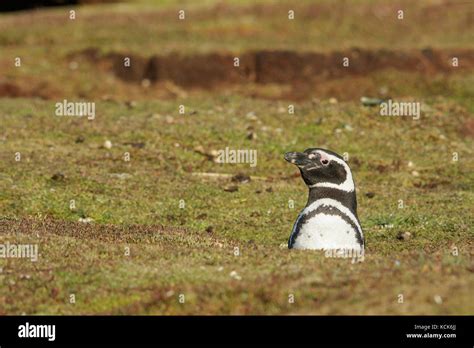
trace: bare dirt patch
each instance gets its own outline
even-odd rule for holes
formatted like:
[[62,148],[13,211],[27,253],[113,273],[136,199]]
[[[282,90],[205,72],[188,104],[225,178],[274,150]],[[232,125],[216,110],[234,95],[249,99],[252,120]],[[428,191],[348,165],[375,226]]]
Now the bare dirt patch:
[[[365,95],[377,95],[379,88],[374,78],[375,74],[385,71],[416,73],[428,85],[434,76],[446,77],[455,74],[474,71],[474,49],[430,49],[402,51],[381,49],[377,50],[357,49],[327,53],[271,50],[252,51],[238,55],[220,52],[196,55],[184,55],[176,53],[163,56],[155,55],[148,57],[130,53],[113,52],[104,54],[97,48],[89,48],[69,55],[64,59],[73,62],[85,62],[91,74],[98,76],[112,74],[123,82],[120,88],[125,89],[128,98],[150,97],[155,98],[185,94],[189,91],[222,91],[227,90],[253,97],[272,99],[283,99],[302,100],[315,97],[335,97],[342,100],[353,100]],[[50,81],[18,79],[14,80],[0,80],[0,97],[39,97],[45,99],[61,98],[66,92],[60,82]],[[107,92],[102,83],[90,90],[77,92],[78,96],[92,98]],[[458,66],[453,66],[453,58],[457,58]],[[153,88],[145,90],[141,87],[149,85]],[[235,58],[239,58],[238,66],[235,66]],[[129,60],[130,66],[124,63]]]
[[11,81],[0,80],[0,97],[10,97],[14,98],[25,97],[25,98],[32,97],[37,97],[43,99],[51,99],[56,98],[62,94],[54,87],[43,81],[33,81],[24,79],[20,80]]
[[[374,93],[377,89],[372,80],[373,74],[384,71],[416,72],[429,81],[433,75],[447,76],[452,74],[474,70],[474,50],[469,49],[445,50],[427,48],[422,50],[400,51],[382,49],[378,50],[354,49],[343,51],[326,53],[270,50],[253,51],[238,55],[230,53],[213,53],[197,55],[181,55],[176,53],[164,56],[144,57],[136,54],[120,53],[115,52],[102,55],[95,47],[70,55],[70,59],[85,59],[101,70],[113,74],[126,83],[140,85],[145,81],[159,89],[163,83],[170,83],[184,90],[203,90],[229,89],[252,96],[273,99],[259,88],[267,86],[275,86],[282,91],[272,98],[304,99],[315,95],[337,97],[344,100],[357,99],[364,93]],[[126,59],[131,61],[129,67],[124,64]],[[235,58],[239,58],[239,65],[235,67]],[[457,66],[453,66],[453,58],[457,58]]]
[[[356,48],[348,51],[327,53],[266,50],[246,53],[238,56],[228,53],[216,53],[188,56],[173,54],[166,56],[141,57],[134,54],[114,53],[100,55],[95,49],[88,49],[77,54],[102,63],[99,65],[108,67],[113,73],[125,81],[140,82],[145,78],[153,82],[169,80],[183,87],[192,87],[209,88],[229,84],[252,82],[264,84],[269,83],[285,84],[306,83],[321,79],[328,80],[350,75],[355,76],[369,74],[378,70],[391,69],[403,71],[417,71],[425,74],[442,73],[447,74],[474,69],[474,50],[467,49],[453,50],[438,50],[429,48],[415,51],[367,50]],[[131,62],[130,67],[124,67],[124,60],[127,56]],[[453,67],[453,57],[458,58],[459,66]],[[238,57],[240,65],[235,67],[233,60]],[[343,65],[344,58],[348,58],[348,66]]]

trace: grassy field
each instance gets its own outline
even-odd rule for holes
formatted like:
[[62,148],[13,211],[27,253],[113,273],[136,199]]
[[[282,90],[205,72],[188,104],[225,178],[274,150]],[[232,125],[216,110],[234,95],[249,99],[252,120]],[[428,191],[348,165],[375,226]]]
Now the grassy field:
[[[0,258],[0,314],[473,314],[474,269],[473,250],[474,167],[473,152],[474,74],[469,68],[456,73],[383,70],[360,76],[331,78],[314,86],[310,98],[282,98],[289,85],[249,83],[210,89],[190,88],[171,82],[146,85],[124,81],[102,65],[77,57],[77,53],[92,47],[104,52],[130,52],[146,57],[174,52],[188,55],[217,52],[245,52],[258,49],[329,52],[356,47],[368,49],[419,50],[429,46],[442,51],[455,48],[473,49],[472,6],[461,1],[429,2],[348,1],[334,6],[332,1],[302,2],[295,7],[296,19],[289,25],[287,17],[289,2],[185,2],[181,4],[144,2],[78,8],[76,23],[64,19],[70,9],[52,9],[0,16],[0,243],[38,243],[39,260]],[[286,243],[294,221],[306,203],[307,191],[297,171],[283,159],[283,153],[317,146],[346,154],[356,180],[360,218],[367,242],[365,262],[352,263],[350,259],[331,259],[318,252],[287,250]],[[406,117],[381,117],[378,107],[363,107],[358,98],[366,93],[422,103],[421,119]],[[55,104],[65,99],[96,102],[96,118],[55,116]],[[216,163],[213,159],[215,151],[226,149],[257,149],[257,165]],[[392,18],[400,6],[406,11],[403,25]],[[176,12],[183,7],[189,10],[185,23],[178,22]],[[22,68],[13,66],[14,57],[22,57]],[[250,177],[250,182],[239,182],[237,175]],[[288,114],[288,105],[294,105],[295,114]]]

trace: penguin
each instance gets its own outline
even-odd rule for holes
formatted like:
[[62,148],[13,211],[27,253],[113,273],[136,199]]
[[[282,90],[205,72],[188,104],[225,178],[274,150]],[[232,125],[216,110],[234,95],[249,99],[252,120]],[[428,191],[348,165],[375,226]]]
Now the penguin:
[[288,243],[288,249],[343,250],[351,250],[363,254],[365,243],[364,237],[357,213],[357,204],[354,180],[350,168],[341,156],[334,152],[320,148],[311,148],[301,152],[289,152],[284,155],[285,160],[295,165],[299,168],[302,178],[309,189],[309,194],[307,203],[296,219]]

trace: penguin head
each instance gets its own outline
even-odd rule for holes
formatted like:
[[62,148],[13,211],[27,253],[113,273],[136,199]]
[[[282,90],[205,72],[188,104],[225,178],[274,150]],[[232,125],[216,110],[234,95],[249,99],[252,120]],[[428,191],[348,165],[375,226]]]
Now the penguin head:
[[354,184],[350,168],[341,156],[329,150],[318,148],[311,148],[301,152],[289,152],[285,154],[285,160],[295,165],[299,168],[303,179],[307,186],[311,188],[316,187],[326,187],[338,189],[348,192],[354,191]]

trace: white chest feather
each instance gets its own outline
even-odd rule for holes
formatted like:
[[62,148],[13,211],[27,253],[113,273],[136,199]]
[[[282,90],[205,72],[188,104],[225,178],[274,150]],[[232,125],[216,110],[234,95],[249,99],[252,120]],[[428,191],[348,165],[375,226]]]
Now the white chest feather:
[[360,245],[357,240],[353,227],[338,215],[327,215],[322,213],[314,216],[302,225],[293,245],[293,248],[300,249],[359,249]]
[[[304,209],[298,218],[292,233],[295,237],[292,247],[298,249],[317,249],[321,250],[336,249],[361,249],[360,238],[363,238],[362,234],[362,230],[357,219],[348,208],[344,206],[339,202],[332,199],[321,199],[316,201]],[[331,214],[323,212],[313,214],[320,208],[329,208],[333,213]],[[301,219],[301,224],[298,231],[296,231],[297,226]],[[345,215],[344,219],[341,215]]]

